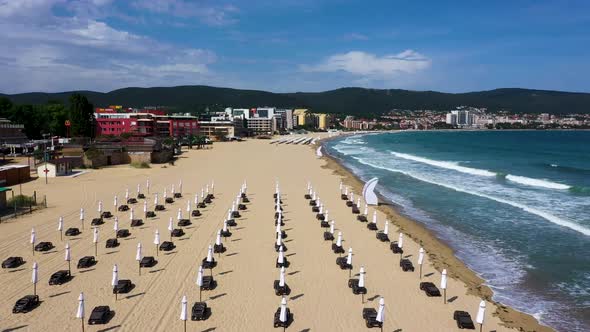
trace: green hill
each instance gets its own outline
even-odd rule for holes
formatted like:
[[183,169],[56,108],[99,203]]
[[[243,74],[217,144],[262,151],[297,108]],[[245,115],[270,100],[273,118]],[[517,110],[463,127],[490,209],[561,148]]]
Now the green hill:
[[1,95],[7,97],[17,104],[42,104],[52,100],[67,102],[69,95],[74,92],[82,93],[96,106],[123,105],[127,107],[166,106],[174,110],[183,112],[200,111],[207,107],[245,107],[266,106],[310,108],[317,112],[338,113],[357,115],[378,114],[394,109],[427,109],[445,111],[463,105],[488,108],[493,111],[504,110],[519,113],[550,113],[554,114],[575,113],[590,113],[590,93],[578,93],[510,88],[485,91],[453,94],[430,91],[415,91],[390,89],[343,88],[329,91],[313,93],[300,92],[294,93],[276,93],[254,90],[245,90],[204,86],[176,86],[178,87],[124,88],[105,93],[89,91],[78,91],[55,93],[27,93],[8,95]]

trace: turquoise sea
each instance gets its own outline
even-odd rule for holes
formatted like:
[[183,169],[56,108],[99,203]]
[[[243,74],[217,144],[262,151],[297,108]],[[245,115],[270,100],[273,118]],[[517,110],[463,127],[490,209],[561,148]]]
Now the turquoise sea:
[[378,190],[408,216],[422,223],[453,248],[457,256],[481,276],[494,291],[496,300],[537,317],[543,323],[562,331],[590,331],[590,131],[431,131],[372,134],[343,137],[327,142],[325,150],[362,179],[379,178]]

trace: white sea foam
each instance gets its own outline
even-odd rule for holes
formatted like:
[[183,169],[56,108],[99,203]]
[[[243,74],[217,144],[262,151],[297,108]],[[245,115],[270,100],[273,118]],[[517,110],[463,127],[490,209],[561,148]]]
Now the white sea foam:
[[548,221],[561,226],[566,227],[583,234],[590,237],[590,229],[587,228],[568,220],[556,216],[546,212],[520,203],[514,202],[501,198],[465,189],[448,184],[434,181],[414,173],[402,170],[379,165],[373,163],[362,158],[354,157],[359,162],[372,167],[403,174],[414,178],[418,180],[440,186],[460,192],[485,198],[517,208],[521,209],[527,212],[538,216]]
[[[433,166],[452,170],[468,174],[490,177],[498,176],[498,174],[491,171],[457,165],[457,162],[445,161],[439,161],[407,154],[395,152],[390,153],[399,158],[415,161]],[[524,185],[549,189],[564,190],[570,189],[570,186],[545,180],[531,178],[527,177],[508,174],[504,177],[510,181]]]
[[445,161],[439,161],[407,154],[395,152],[390,152],[397,157],[422,163],[437,167],[458,171],[464,173],[481,176],[486,176],[491,177],[496,176],[496,173],[485,170],[461,166],[455,162]]
[[571,188],[570,186],[545,180],[530,178],[521,176],[511,175],[510,174],[506,176],[507,180],[521,184],[529,186],[542,187],[542,188],[562,190],[567,190]]

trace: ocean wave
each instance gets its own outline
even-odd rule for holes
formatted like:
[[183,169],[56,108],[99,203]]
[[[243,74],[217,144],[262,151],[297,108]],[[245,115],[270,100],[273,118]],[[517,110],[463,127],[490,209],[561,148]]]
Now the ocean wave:
[[505,178],[510,181],[525,185],[550,189],[563,190],[567,190],[571,188],[571,186],[545,180],[537,179],[514,175],[508,174]]
[[408,154],[400,153],[391,151],[390,153],[400,158],[414,161],[426,164],[437,167],[454,170],[460,172],[474,175],[485,176],[491,177],[496,176],[496,173],[485,170],[461,166],[456,163],[458,162],[441,161],[433,160]]
[[480,176],[505,178],[507,180],[524,185],[548,189],[563,190],[567,190],[571,188],[570,186],[546,180],[532,178],[521,176],[494,172],[470,167],[460,166],[457,162],[445,161],[439,161],[407,154],[395,152],[389,152],[397,157],[426,164],[433,166],[452,170],[468,174]]
[[414,173],[402,170],[379,165],[373,163],[362,158],[352,157],[357,161],[368,166],[389,171],[403,174],[409,176],[418,180],[450,189],[456,191],[488,199],[517,208],[540,217],[554,224],[565,227],[578,232],[587,236],[590,236],[590,229],[565,219],[556,216],[541,210],[520,203],[514,202],[501,198],[474,191],[468,190],[448,184],[434,181]]
[[549,164],[544,164],[544,166],[549,168],[553,170],[560,171],[566,173],[575,173],[590,174],[590,169],[581,168],[577,167],[562,165],[551,163]]

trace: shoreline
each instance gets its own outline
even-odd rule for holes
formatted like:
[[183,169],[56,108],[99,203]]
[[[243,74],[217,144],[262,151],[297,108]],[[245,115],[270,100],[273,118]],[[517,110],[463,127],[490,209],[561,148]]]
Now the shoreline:
[[[543,325],[532,315],[518,311],[511,307],[507,306],[492,299],[494,293],[490,287],[486,285],[486,281],[480,277],[455,255],[454,250],[446,243],[441,240],[423,224],[404,215],[386,198],[378,193],[380,204],[375,208],[385,214],[393,224],[397,226],[405,235],[421,245],[425,250],[432,264],[436,270],[448,269],[450,278],[457,279],[465,284],[468,294],[478,296],[493,304],[495,308],[494,316],[498,316],[505,326],[521,331],[550,332],[555,330],[548,326]],[[342,178],[343,183],[353,188],[354,192],[362,192],[364,182],[336,158],[325,152],[323,158],[327,163],[321,167],[332,170],[334,174]],[[323,143],[340,137],[340,136],[322,139],[319,143],[326,150]],[[365,132],[356,135],[369,134]]]

